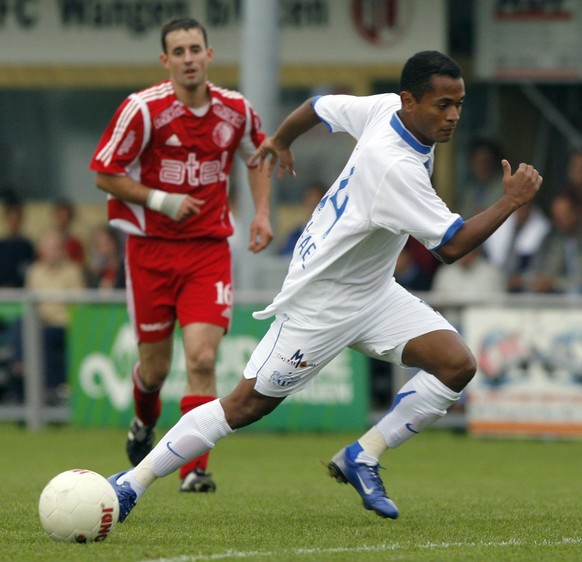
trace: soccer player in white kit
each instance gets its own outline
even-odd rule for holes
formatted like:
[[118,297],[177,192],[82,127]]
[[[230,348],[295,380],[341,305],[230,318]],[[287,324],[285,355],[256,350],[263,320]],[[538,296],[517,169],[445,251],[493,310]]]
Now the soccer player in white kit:
[[273,171],[278,161],[279,172],[294,175],[291,145],[296,138],[322,121],[331,132],[347,132],[358,141],[347,163],[317,207],[296,246],[287,276],[280,292],[266,309],[254,314],[257,319],[275,317],[268,332],[256,348],[245,369],[240,384],[227,396],[186,413],[136,469],[110,477],[122,505],[120,520],[125,518],[140,496],[156,478],[167,475],[238,428],[253,423],[276,408],[279,403],[314,380],[318,372],[347,346],[379,359],[419,369],[399,391],[388,413],[361,438],[339,451],[328,465],[329,473],[340,482],[349,482],[362,497],[364,507],[383,517],[398,518],[398,508],[388,496],[378,472],[380,456],[388,449],[396,448],[442,416],[472,378],[476,369],[475,359],[455,329],[438,313],[396,283],[393,276],[397,256],[412,235],[442,260],[449,264],[481,244],[517,209],[532,199],[543,181],[533,166],[522,163],[513,175],[508,161],[502,160],[505,193],[494,205],[466,221],[448,209],[430,184],[435,143],[449,141],[460,117],[465,91],[461,72],[455,61],[436,51],[423,51],[410,58],[402,69],[400,94],[384,94],[366,97],[331,95],[309,99],[286,118],[272,137],[266,138],[252,159]]

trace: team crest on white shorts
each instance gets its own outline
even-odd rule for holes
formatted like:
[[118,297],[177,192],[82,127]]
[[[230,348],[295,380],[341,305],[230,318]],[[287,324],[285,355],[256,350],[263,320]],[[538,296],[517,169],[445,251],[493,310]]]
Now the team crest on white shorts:
[[296,374],[287,373],[289,374],[283,374],[278,371],[274,371],[269,378],[269,381],[273,384],[285,388],[293,386],[299,381],[300,375]]

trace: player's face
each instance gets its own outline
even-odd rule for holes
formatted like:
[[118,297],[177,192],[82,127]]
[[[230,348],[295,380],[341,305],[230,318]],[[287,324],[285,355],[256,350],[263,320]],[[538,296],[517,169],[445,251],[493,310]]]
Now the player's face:
[[413,135],[423,144],[430,145],[449,141],[460,118],[465,92],[463,79],[456,79],[446,76],[434,76],[432,80],[433,89],[423,95],[420,101],[416,101],[409,92],[404,92],[402,96],[403,102],[403,115],[404,123]]
[[166,52],[161,54],[160,59],[163,65],[170,73],[171,78],[174,84],[187,90],[194,90],[207,82],[208,68],[213,59],[213,49],[205,45],[203,33],[200,29],[193,28],[186,30],[181,29],[170,32],[166,37]]

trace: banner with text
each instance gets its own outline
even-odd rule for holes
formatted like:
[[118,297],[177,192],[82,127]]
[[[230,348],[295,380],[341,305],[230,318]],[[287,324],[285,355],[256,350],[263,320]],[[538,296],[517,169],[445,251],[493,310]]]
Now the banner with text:
[[[76,305],[73,310],[69,336],[70,378],[72,389],[73,424],[80,426],[127,426],[133,417],[133,404],[131,371],[137,359],[137,349],[134,335],[124,305],[97,304],[93,305]],[[360,430],[367,426],[369,399],[368,360],[360,354],[347,349],[322,371],[314,384],[286,400],[271,414],[251,427],[257,429],[282,430]],[[222,341],[217,360],[218,395],[223,397],[239,382],[244,368],[251,354],[270,324],[257,321],[250,316],[256,307],[236,306],[231,330]],[[170,375],[162,389],[163,409],[159,425],[167,427],[173,425],[180,415],[179,403],[185,389],[186,371],[180,330],[176,330],[174,338],[174,356]]]
[[552,309],[521,309],[470,307],[464,312],[463,321],[465,336],[478,361],[478,374],[469,386],[468,415],[469,428],[472,433],[482,435],[520,435],[550,437],[582,437],[582,310]]
[[580,54],[582,47],[582,35],[579,30],[582,23],[582,3],[578,0],[480,0],[475,3],[477,31],[476,36],[476,73],[478,77],[490,80],[527,81],[578,81],[582,76],[582,58]]
[[[160,27],[169,18],[186,15],[195,18],[207,27],[210,44],[216,48],[216,64],[235,64],[240,62],[243,1],[239,0],[41,0],[0,1],[0,50],[2,54],[0,65],[99,65],[156,64],[156,55],[160,50]],[[443,50],[446,46],[446,2],[442,0],[279,0],[279,14],[281,58],[282,63],[311,64],[333,63],[345,65],[360,62],[366,64],[400,64],[417,51],[428,49]]]

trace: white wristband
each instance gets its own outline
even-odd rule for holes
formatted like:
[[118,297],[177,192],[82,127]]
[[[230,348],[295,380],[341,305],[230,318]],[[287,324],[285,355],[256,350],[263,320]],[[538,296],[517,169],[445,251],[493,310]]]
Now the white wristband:
[[147,197],[146,206],[151,209],[155,211],[161,212],[162,210],[163,204],[168,194],[160,190],[155,189],[151,189]]

